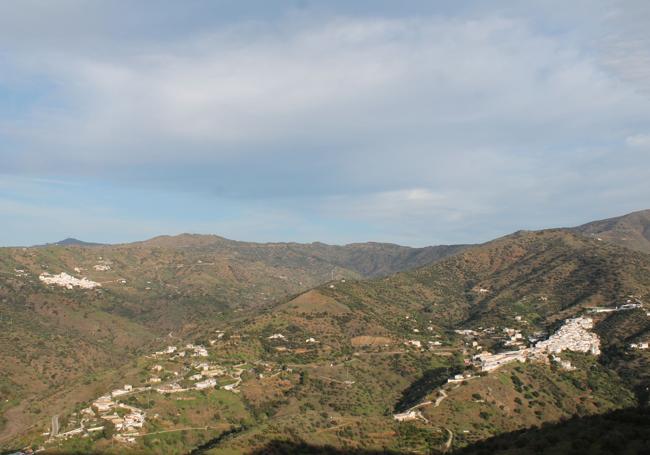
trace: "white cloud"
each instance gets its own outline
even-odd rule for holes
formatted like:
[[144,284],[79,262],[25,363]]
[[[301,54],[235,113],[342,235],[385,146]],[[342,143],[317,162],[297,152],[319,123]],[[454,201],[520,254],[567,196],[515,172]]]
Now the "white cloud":
[[[331,156],[368,158],[368,149],[378,149],[379,155],[399,147],[403,153],[415,159],[461,152],[472,146],[512,147],[532,142],[572,140],[589,130],[600,129],[623,112],[626,116],[647,113],[648,109],[636,101],[634,93],[599,69],[591,60],[559,40],[535,33],[519,20],[487,17],[479,20],[401,19],[335,19],[325,23],[288,23],[280,30],[262,25],[232,28],[197,37],[165,49],[151,48],[122,58],[54,53],[35,55],[34,69],[44,71],[56,84],[59,96],[65,99],[65,109],[42,109],[28,119],[32,135],[29,152],[45,159],[23,160],[23,166],[80,166],[117,171],[124,166],[160,163],[205,166],[236,162],[262,155],[309,153],[314,147],[327,148]],[[425,146],[437,147],[436,153],[421,152]],[[389,168],[394,160],[389,158],[382,163]]]
[[629,147],[638,148],[650,148],[650,134],[638,134],[632,135],[627,137],[625,141]]

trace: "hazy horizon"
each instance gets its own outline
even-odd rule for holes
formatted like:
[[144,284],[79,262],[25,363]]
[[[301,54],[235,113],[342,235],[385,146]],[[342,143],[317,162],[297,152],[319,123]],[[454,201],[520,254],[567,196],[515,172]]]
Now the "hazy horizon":
[[[212,235],[225,238],[229,240],[258,243],[301,243],[305,244],[316,243],[323,243],[336,246],[347,245],[357,243],[390,243],[415,248],[444,245],[479,244],[508,235],[520,230],[539,230],[559,228],[570,228],[579,226],[594,221],[598,221],[601,219],[588,219],[573,225],[551,226],[540,226],[533,228],[525,228],[515,229],[489,238],[474,240],[469,240],[465,242],[412,245],[396,243],[388,240],[368,239],[342,243],[325,242],[317,239],[304,241],[267,239],[255,240],[229,237],[213,232],[195,232],[181,231],[169,233],[162,232],[143,238],[136,238],[119,241],[105,241],[89,238],[81,238],[73,235],[69,235],[61,238],[45,241],[27,244],[15,245],[0,245],[0,247],[21,247],[40,246],[57,243],[67,240],[73,240],[88,243],[94,243],[108,245],[126,244],[136,242],[150,240],[157,237],[168,236],[172,237],[183,235]],[[627,215],[628,213],[610,216],[604,219]]]

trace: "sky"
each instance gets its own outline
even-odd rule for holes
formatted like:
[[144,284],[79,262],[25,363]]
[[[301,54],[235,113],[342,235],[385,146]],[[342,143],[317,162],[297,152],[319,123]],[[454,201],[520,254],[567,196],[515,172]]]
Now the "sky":
[[415,246],[481,242],[521,229],[570,226],[650,207],[650,12],[648,0],[489,1],[298,0],[294,1],[158,0],[12,0],[0,2],[0,245],[33,245],[74,237],[89,241],[116,243],[187,232],[216,234],[237,240],[345,243],[374,240]]

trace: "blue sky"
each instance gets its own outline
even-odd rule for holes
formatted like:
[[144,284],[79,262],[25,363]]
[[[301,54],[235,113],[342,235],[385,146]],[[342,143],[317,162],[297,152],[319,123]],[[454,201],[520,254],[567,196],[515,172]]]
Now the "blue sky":
[[344,243],[371,240],[417,245],[484,241],[516,230],[572,225],[650,207],[650,5],[645,1],[508,2],[350,1],[61,1],[23,0],[0,4],[0,245],[38,244],[72,236],[92,241],[122,242],[184,232],[213,233],[240,240]]

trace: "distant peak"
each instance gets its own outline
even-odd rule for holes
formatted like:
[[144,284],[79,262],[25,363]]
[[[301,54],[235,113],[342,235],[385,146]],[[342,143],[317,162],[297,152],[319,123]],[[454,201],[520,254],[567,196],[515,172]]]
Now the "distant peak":
[[58,242],[55,243],[59,244],[63,244],[80,243],[86,243],[76,238],[67,237],[69,238],[67,238],[62,240]]
[[140,244],[161,247],[195,247],[211,245],[216,245],[225,243],[234,242],[223,237],[210,234],[201,234],[184,233],[176,235],[162,235],[140,242],[135,242]]
[[44,246],[99,246],[104,245],[100,243],[88,242],[84,241],[74,238],[70,237],[54,243],[47,244]]

